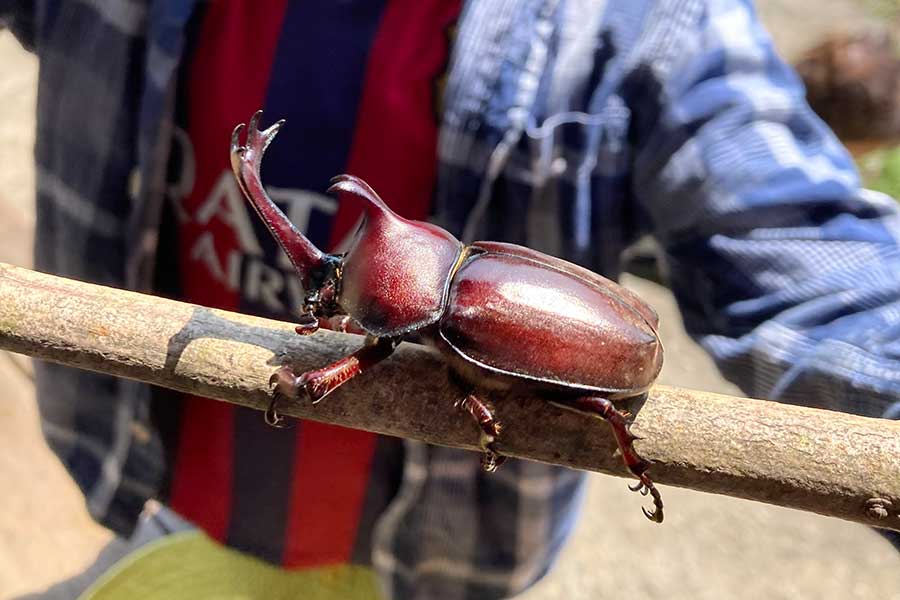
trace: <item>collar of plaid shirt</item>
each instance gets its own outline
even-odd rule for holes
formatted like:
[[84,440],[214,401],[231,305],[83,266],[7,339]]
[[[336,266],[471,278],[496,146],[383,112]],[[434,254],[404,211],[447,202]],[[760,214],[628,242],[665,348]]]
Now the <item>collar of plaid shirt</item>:
[[[850,158],[806,105],[797,79],[776,55],[749,2],[738,0],[642,0],[608,3],[603,0],[469,0],[462,15],[445,92],[435,219],[466,238],[485,237],[522,242],[582,263],[615,278],[623,249],[640,233],[653,233],[665,253],[671,285],[681,304],[688,328],[714,356],[723,372],[750,394],[879,416],[900,398],[900,264],[898,212],[891,199],[861,190]],[[171,136],[176,75],[192,1],[12,0],[0,5],[0,17],[41,59],[36,156],[38,169],[36,266],[41,270],[109,285],[145,289],[150,286]],[[500,598],[522,589],[545,573],[571,528],[584,480],[576,472],[517,461],[493,477],[483,477],[469,453],[409,443],[401,491],[374,531],[373,561],[393,596],[413,598]],[[145,500],[155,494],[164,476],[163,450],[150,424],[148,389],[137,383],[43,364],[38,369],[38,390],[45,434],[86,495],[91,514],[120,533],[130,531]]]

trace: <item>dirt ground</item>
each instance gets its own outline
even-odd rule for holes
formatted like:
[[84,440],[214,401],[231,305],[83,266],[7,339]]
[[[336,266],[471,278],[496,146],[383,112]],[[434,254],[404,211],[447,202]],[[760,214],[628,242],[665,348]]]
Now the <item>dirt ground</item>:
[[[522,597],[530,600],[622,598],[672,599],[769,598],[900,599],[900,556],[881,538],[866,527],[772,506],[664,487],[668,521],[659,528],[643,519],[623,479],[593,475],[582,518],[555,571]],[[40,591],[83,570],[111,538],[108,532],[91,522],[73,483],[43,443],[39,430],[29,365],[25,359],[0,352],[0,382],[6,391],[0,402],[0,553],[0,599]],[[36,63],[6,34],[0,33],[0,254],[0,261],[29,266],[33,210],[34,173],[30,155],[33,142]],[[672,296],[660,286],[632,277],[625,280],[660,312],[667,359],[661,382],[729,394],[737,390],[721,379],[707,356],[684,334]],[[804,37],[795,32],[796,18],[804,17],[804,35],[812,35],[836,23],[853,24],[864,19],[854,2],[831,0],[827,5],[831,15],[808,15],[796,8],[804,3],[769,0],[762,7],[780,46],[789,57],[805,46]]]

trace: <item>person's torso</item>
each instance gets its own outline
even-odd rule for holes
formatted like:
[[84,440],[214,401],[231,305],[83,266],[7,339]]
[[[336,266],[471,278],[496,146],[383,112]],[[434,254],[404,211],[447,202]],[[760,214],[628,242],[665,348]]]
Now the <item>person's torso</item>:
[[[364,177],[404,217],[424,219],[430,211],[435,182],[438,104],[459,4],[457,0],[406,0],[397,2],[273,3],[230,2],[210,3],[193,19],[192,37],[180,80],[177,140],[173,186],[182,192],[172,213],[177,231],[179,286],[184,299],[200,304],[294,321],[304,302],[299,277],[239,191],[228,161],[227,144],[232,128],[263,108],[265,122],[287,119],[277,144],[270,146],[262,168],[267,191],[300,230],[322,249],[332,250],[356,230],[361,207],[324,194],[332,176],[345,172]],[[219,540],[289,568],[298,568],[347,562],[368,564],[372,525],[396,491],[403,461],[400,441],[313,422],[295,422],[289,430],[271,430],[258,412],[189,396],[181,414],[170,494],[170,505]]]

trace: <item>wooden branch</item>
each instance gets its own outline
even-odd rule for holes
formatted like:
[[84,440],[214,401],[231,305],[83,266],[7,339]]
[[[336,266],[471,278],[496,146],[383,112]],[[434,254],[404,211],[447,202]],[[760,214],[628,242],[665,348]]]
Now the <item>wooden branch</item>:
[[[268,405],[268,376],[285,361],[300,369],[322,366],[360,347],[360,337],[324,332],[300,338],[291,324],[222,311],[55,277],[0,263],[0,348],[63,364],[116,375],[260,409]],[[890,421],[656,385],[645,402],[627,406],[636,416],[632,431],[645,438],[636,443],[639,452],[655,462],[651,474],[660,482],[805,510],[900,531],[900,422]],[[301,401],[284,407],[284,414],[452,447],[476,449],[478,436],[474,424],[451,407],[460,393],[448,383],[445,366],[433,352],[414,344],[402,344],[394,356],[346,385],[315,407]],[[627,475],[605,424],[558,408],[537,397],[493,397],[505,427],[501,448],[508,455],[618,475]]]

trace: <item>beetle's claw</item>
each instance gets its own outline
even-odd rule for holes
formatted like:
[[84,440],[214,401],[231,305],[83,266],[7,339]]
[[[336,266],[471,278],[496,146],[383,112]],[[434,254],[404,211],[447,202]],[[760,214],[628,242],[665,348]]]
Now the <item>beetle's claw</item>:
[[479,446],[482,450],[481,465],[484,472],[495,472],[507,459],[499,453],[496,446],[496,441],[502,431],[502,425],[496,418],[494,408],[489,401],[480,399],[472,393],[456,400],[453,405],[457,410],[469,413],[478,425],[480,430]]
[[276,405],[280,397],[276,392],[273,396],[264,414],[264,419],[267,424],[272,427],[281,429],[286,427],[285,419],[277,412]]
[[610,400],[601,396],[587,396],[556,403],[566,408],[593,416],[598,416],[606,420],[613,432],[617,445],[616,452],[620,454],[626,467],[639,480],[638,484],[628,487],[633,491],[652,496],[655,509],[651,512],[645,511],[645,515],[650,519],[656,522],[662,522],[663,516],[663,505],[661,497],[650,479],[646,474],[652,463],[639,455],[634,447],[633,442],[640,438],[632,433],[629,425],[621,411],[617,410]]
[[481,457],[481,466],[484,472],[493,473],[506,461],[506,457],[496,452],[494,442],[492,441],[483,445],[483,453]]
[[277,412],[277,404],[285,399],[296,398],[296,382],[298,378],[294,376],[292,369],[287,366],[283,366],[270,376],[269,382],[269,386],[273,388],[271,401],[265,412],[264,418],[266,423],[272,427],[281,428],[286,427],[285,418]]
[[628,487],[629,490],[633,492],[639,492],[642,496],[646,496],[649,492],[648,488],[644,484],[644,483],[639,481],[638,483],[632,486],[630,484]]
[[639,492],[643,496],[650,495],[653,499],[654,509],[651,511],[644,507],[641,507],[644,515],[650,520],[657,523],[662,523],[664,515],[663,510],[663,503],[660,494],[653,483],[646,474],[642,474],[637,484],[628,486],[629,490],[635,492]]
[[490,473],[494,472],[505,462],[507,457],[500,454],[497,449],[496,438],[499,433],[501,426],[499,422],[493,422],[493,434],[487,434],[483,430],[480,441],[480,446],[482,450],[481,462],[481,466],[484,471]]
[[277,386],[280,379],[279,373],[275,373],[270,378],[269,383],[270,387],[275,386],[269,404],[264,413],[264,421],[270,426],[276,428],[282,428],[286,427],[285,419],[277,412],[277,404],[284,396]]

